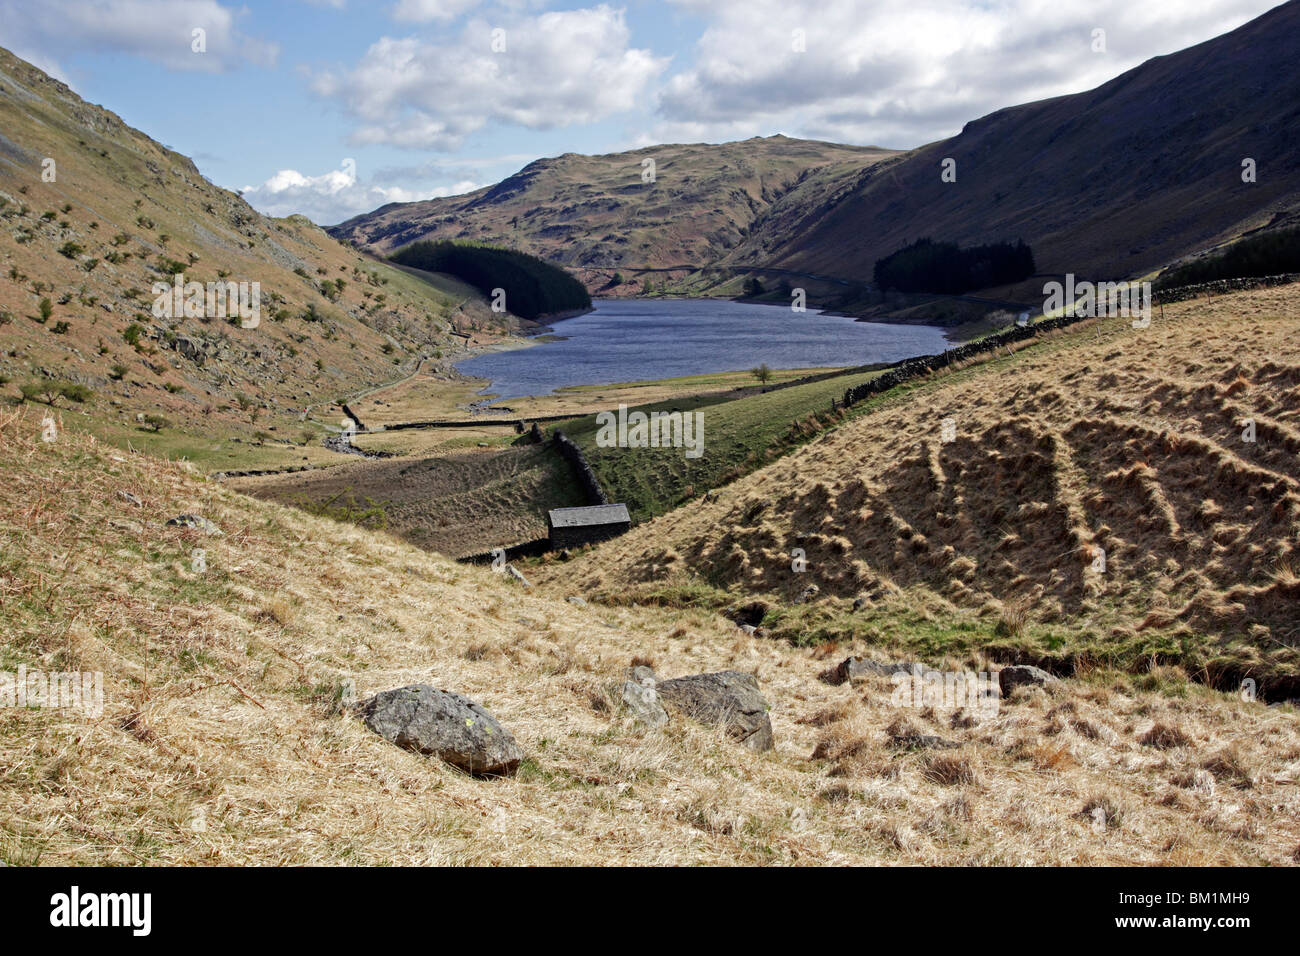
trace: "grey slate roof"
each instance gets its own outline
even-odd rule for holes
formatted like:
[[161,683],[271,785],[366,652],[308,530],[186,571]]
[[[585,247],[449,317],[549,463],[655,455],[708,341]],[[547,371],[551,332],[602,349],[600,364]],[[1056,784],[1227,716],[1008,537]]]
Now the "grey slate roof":
[[575,527],[596,526],[617,523],[630,523],[630,518],[626,504],[615,504],[562,508],[549,511],[549,522],[552,527]]

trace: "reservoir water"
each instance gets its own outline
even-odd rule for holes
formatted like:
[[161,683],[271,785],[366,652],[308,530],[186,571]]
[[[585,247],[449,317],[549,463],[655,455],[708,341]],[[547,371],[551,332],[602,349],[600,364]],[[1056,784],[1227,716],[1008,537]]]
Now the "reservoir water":
[[813,312],[793,313],[788,306],[739,303],[726,300],[678,299],[599,299],[592,313],[555,323],[555,335],[563,338],[526,348],[483,354],[455,364],[462,374],[492,381],[485,391],[502,399],[545,394],[562,386],[616,383],[749,369],[764,363],[775,369],[849,366],[886,362],[943,351],[948,344],[942,327],[859,322],[850,318]]

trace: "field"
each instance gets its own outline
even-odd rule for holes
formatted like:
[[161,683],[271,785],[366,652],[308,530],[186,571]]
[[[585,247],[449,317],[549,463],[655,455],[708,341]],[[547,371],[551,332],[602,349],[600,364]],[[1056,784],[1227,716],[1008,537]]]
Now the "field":
[[[104,672],[103,715],[34,708],[0,709],[0,860],[12,864],[963,864],[1291,864],[1300,844],[1300,733],[1295,712],[1189,684],[1164,671],[1133,675],[1095,668],[1046,691],[1019,691],[988,716],[893,706],[887,679],[832,687],[817,675],[848,652],[890,655],[892,647],[855,642],[814,650],[750,636],[707,610],[569,604],[570,584],[522,590],[491,570],[460,566],[389,537],[240,495],[181,466],[121,452],[77,434],[46,444],[33,417],[9,412],[0,426],[0,599],[6,624],[0,666]],[[422,680],[483,702],[516,736],[528,755],[517,777],[485,782],[392,746],[338,707],[345,680],[355,680],[357,696]],[[731,667],[755,672],[771,708],[777,748],[758,755],[679,715],[662,731],[642,730],[612,709],[605,691],[638,656],[667,677]],[[162,523],[181,511],[202,513],[224,532],[219,538]],[[931,664],[983,666],[983,660],[939,655]],[[206,569],[195,571],[194,551],[206,550]],[[926,735],[957,745],[935,750]]]
[[596,416],[556,425],[580,445],[612,501],[626,502],[635,522],[662,514],[687,500],[744,475],[819,433],[824,424],[839,420],[839,413],[830,411],[832,400],[840,401],[846,389],[872,379],[876,372],[843,375],[763,393],[754,388],[739,397],[724,392],[643,404],[638,409],[645,412],[695,412],[702,416],[704,441],[702,456],[688,459],[682,449],[598,447]]

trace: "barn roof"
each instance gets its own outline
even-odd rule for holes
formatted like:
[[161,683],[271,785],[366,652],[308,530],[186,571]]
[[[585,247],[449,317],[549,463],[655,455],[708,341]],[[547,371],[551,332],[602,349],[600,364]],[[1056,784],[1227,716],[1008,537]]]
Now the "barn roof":
[[626,504],[612,504],[554,509],[549,512],[549,521],[552,527],[573,527],[596,526],[617,523],[631,523]]

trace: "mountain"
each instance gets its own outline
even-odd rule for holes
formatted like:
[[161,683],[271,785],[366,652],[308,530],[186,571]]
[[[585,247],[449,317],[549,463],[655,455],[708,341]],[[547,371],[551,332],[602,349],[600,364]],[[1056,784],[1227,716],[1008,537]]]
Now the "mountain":
[[[594,157],[570,153],[533,162],[499,184],[460,196],[388,205],[329,229],[330,234],[381,255],[420,239],[464,239],[509,245],[573,269],[595,289],[605,284],[615,271],[637,267],[698,266],[715,261],[743,241],[748,228],[778,200],[815,172],[823,182],[851,176],[863,167],[894,155],[894,151],[793,139],[781,135],[719,145],[665,145]],[[653,161],[653,182],[643,181]]]
[[[382,254],[418,238],[467,238],[506,243],[579,270],[595,289],[619,267],[717,264],[777,268],[869,282],[875,261],[920,237],[974,244],[1021,238],[1032,246],[1039,272],[1109,279],[1140,275],[1251,232],[1300,221],[1300,74],[1295,69],[1295,50],[1300,48],[1300,2],[1292,0],[1232,32],[1172,55],[1157,57],[1091,91],[1004,109],[968,123],[959,135],[906,152],[840,146],[775,137],[718,145],[662,146],[597,157],[570,155],[537,161],[497,185],[460,197],[388,206],[335,227],[331,233]],[[640,180],[641,162],[655,159],[657,182],[647,188]],[[956,182],[942,181],[942,161],[956,161]],[[1244,159],[1254,159],[1257,182],[1243,182]]]
[[[1172,55],[1154,58],[1094,90],[1001,110],[967,124],[959,135],[862,170],[842,195],[819,195],[815,178],[781,197],[747,240],[725,258],[727,262],[769,265],[846,276],[869,277],[875,260],[922,236],[971,243],[1022,238],[1032,246],[1040,272],[1116,278],[1143,274],[1180,258],[1262,228],[1296,221],[1300,210],[1300,76],[1295,67],[1300,41],[1300,3],[1291,1],[1232,32]],[[956,182],[941,181],[943,159],[956,160]],[[1256,161],[1257,182],[1243,183],[1243,159]]]
[[[461,346],[452,325],[491,324],[495,318],[475,293],[448,282],[441,288],[358,254],[303,218],[271,219],[256,212],[240,196],[209,183],[189,159],[163,146],[9,52],[0,49],[0,378],[12,389],[32,381],[54,378],[86,386],[96,394],[89,407],[101,426],[141,441],[160,441],[137,428],[137,415],[158,415],[172,422],[163,435],[246,435],[255,420],[259,429],[298,436],[315,413],[335,425],[339,415],[325,411],[341,396],[397,378],[423,360]],[[260,285],[260,316],[255,329],[219,316],[161,318],[154,315],[154,283],[172,284],[178,270],[186,281],[247,283]]]

